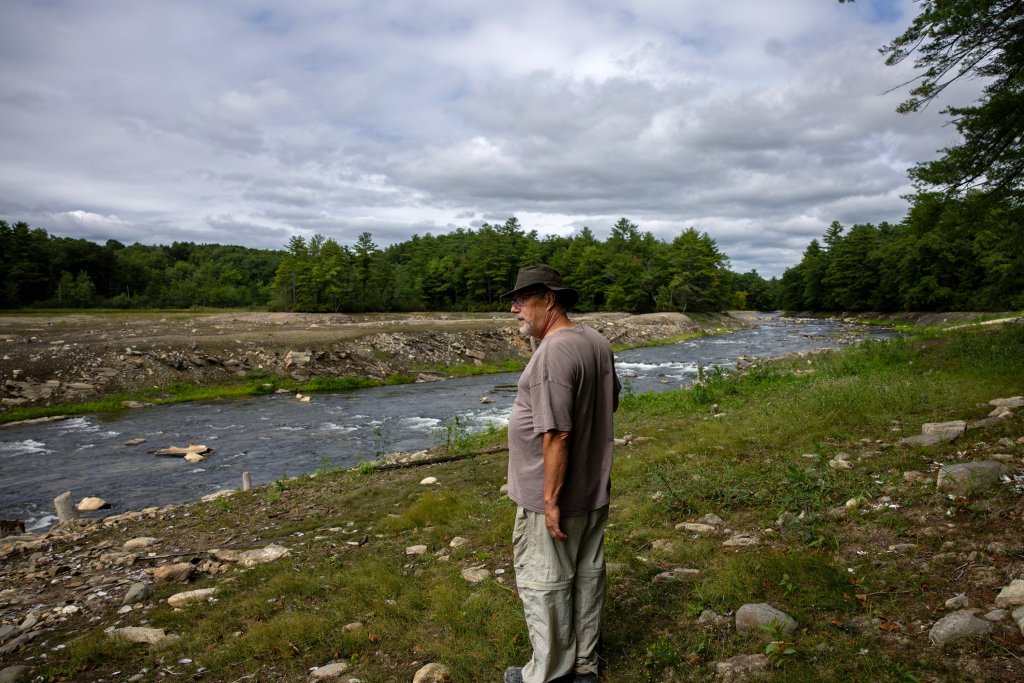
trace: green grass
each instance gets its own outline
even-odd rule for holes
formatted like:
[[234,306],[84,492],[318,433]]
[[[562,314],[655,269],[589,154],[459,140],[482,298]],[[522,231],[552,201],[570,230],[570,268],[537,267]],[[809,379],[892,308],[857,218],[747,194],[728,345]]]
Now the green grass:
[[[729,616],[745,602],[767,602],[795,617],[801,626],[776,653],[763,681],[890,681],[961,680],[968,660],[985,680],[1020,680],[1023,665],[991,639],[974,639],[936,649],[927,642],[927,629],[944,611],[944,599],[971,586],[973,565],[990,564],[1002,581],[1024,548],[1019,536],[1019,493],[1001,486],[970,500],[950,500],[929,482],[908,486],[902,472],[928,469],[930,463],[985,457],[1000,436],[1019,437],[1019,417],[937,449],[901,448],[893,444],[931,420],[983,418],[988,399],[1024,393],[1024,326],[1015,325],[902,338],[772,363],[733,376],[713,372],[694,389],[626,397],[616,418],[616,433],[650,438],[617,450],[613,478],[613,503],[606,543],[610,570],[604,636],[604,670],[607,681],[712,681],[715,661],[767,651],[772,634],[738,635],[732,628],[698,624],[697,618],[705,608]],[[183,637],[163,652],[111,643],[102,636],[103,623],[87,626],[66,650],[51,651],[39,675],[91,681],[114,670],[154,672],[185,657],[206,671],[204,680],[306,680],[308,668],[342,657],[352,662],[352,675],[368,681],[407,681],[427,661],[443,661],[458,681],[494,681],[508,665],[525,663],[529,647],[511,568],[512,503],[497,492],[505,477],[506,456],[486,455],[469,460],[392,472],[328,471],[237,495],[226,504],[196,504],[188,520],[174,519],[196,537],[229,528],[290,546],[291,558],[200,582],[221,587],[216,603],[174,611],[158,603],[142,617]],[[715,512],[731,530],[757,535],[758,546],[723,548],[724,533],[700,535],[675,530],[675,525]],[[481,564],[500,573],[475,586],[460,578],[461,569]],[[658,573],[682,567],[700,570],[695,580],[656,581]],[[121,533],[160,536],[168,522],[153,519]],[[827,463],[841,451],[850,454],[853,470],[833,470]],[[920,549],[899,554],[887,548],[909,542]],[[424,555],[406,555],[405,547],[427,545]],[[439,483],[428,488],[418,484],[428,471]],[[456,535],[470,539],[461,549],[448,547]],[[964,558],[971,549],[984,553],[973,564]],[[1008,548],[1001,554],[987,550],[995,541]],[[865,501],[857,509],[844,507],[852,497]],[[499,442],[503,434],[490,433],[482,441]],[[1021,446],[1001,450],[1021,456]]]

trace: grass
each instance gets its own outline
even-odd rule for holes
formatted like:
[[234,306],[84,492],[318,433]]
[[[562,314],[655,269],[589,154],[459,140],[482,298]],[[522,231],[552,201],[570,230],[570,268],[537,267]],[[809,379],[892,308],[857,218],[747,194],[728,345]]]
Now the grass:
[[[949,499],[929,483],[907,484],[903,471],[932,470],[932,463],[984,458],[995,452],[1024,456],[1024,445],[996,445],[999,438],[1021,436],[1020,416],[944,447],[902,449],[897,439],[919,431],[921,422],[984,417],[989,399],[1024,393],[1024,325],[909,336],[765,365],[733,375],[712,372],[694,389],[625,397],[617,417],[616,433],[650,438],[617,450],[606,551],[610,565],[603,654],[607,681],[704,681],[714,678],[714,663],[739,654],[770,653],[772,665],[760,681],[841,681],[1020,680],[1022,638],[1009,631],[934,648],[926,636],[948,597],[966,591],[980,606],[989,603],[1023,558],[1020,492],[1004,484],[968,500]],[[114,534],[165,536],[169,523],[195,547],[216,546],[229,528],[264,543],[274,540],[290,547],[291,558],[203,580],[196,586],[219,585],[217,602],[176,611],[157,601],[145,612],[80,624],[67,649],[49,652],[40,680],[94,680],[115,671],[148,671],[148,681],[170,665],[178,677],[204,680],[303,681],[311,668],[344,657],[362,681],[407,681],[427,661],[446,663],[457,682],[498,680],[505,666],[524,663],[529,647],[512,574],[510,541],[513,506],[498,490],[505,478],[506,457],[489,455],[428,468],[438,485],[420,486],[424,470],[323,472],[236,495],[229,503],[188,505],[189,517],[146,521]],[[783,640],[769,632],[741,635],[731,628],[697,622],[704,609],[728,617],[744,603],[767,602],[793,616],[801,627]],[[136,623],[140,617],[183,638],[159,651],[112,641],[101,633],[107,623]],[[723,547],[726,535],[678,532],[674,525],[715,512],[730,529],[758,536],[758,546]],[[678,566],[700,570],[694,581],[661,581],[654,577]],[[461,578],[461,569],[480,565],[493,574],[474,586]],[[853,470],[833,470],[827,463],[841,452],[848,453]],[[474,444],[499,443],[504,435],[492,431]],[[406,547],[423,544],[427,553],[407,556]],[[448,546],[456,535],[470,540],[461,548]]]

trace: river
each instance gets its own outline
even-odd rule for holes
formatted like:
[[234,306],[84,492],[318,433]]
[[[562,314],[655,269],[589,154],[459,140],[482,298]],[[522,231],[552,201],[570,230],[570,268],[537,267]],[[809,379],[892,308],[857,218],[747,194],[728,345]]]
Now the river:
[[[456,416],[459,430],[481,431],[506,426],[518,373],[504,373],[426,383],[384,387],[332,394],[315,394],[307,404],[286,393],[249,399],[186,403],[133,410],[111,415],[86,415],[55,422],[0,428],[0,518],[24,520],[28,531],[42,531],[54,523],[52,500],[63,491],[71,490],[75,501],[87,496],[100,496],[114,507],[105,514],[192,501],[220,489],[240,487],[242,472],[249,471],[253,486],[327,467],[351,467],[385,452],[421,450],[442,443]],[[669,390],[692,384],[699,367],[735,368],[737,357],[770,358],[803,351],[838,347],[852,330],[834,320],[788,319],[767,315],[757,317],[758,326],[723,335],[701,337],[671,345],[634,349],[616,354],[617,370],[628,390],[637,393]],[[175,457],[157,457],[151,454],[162,447],[204,443],[214,451],[204,462],[192,464]],[[853,330],[859,337],[891,335],[889,330],[858,327]],[[142,438],[146,442],[129,447],[125,441]],[[485,396],[494,402],[480,403]]]

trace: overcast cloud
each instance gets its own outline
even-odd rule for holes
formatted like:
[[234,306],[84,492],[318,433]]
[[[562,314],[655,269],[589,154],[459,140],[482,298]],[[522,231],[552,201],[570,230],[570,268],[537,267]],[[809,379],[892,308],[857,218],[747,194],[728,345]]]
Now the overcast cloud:
[[68,236],[149,243],[188,241],[282,248],[291,236],[321,233],[348,245],[365,230],[383,245],[428,232],[438,234],[517,216],[524,229],[567,236],[587,225],[601,238],[622,215],[667,241],[689,226],[711,234],[737,271],[779,276],[830,223],[897,222],[906,214],[907,168],[956,141],[936,106],[919,115],[901,116],[893,111],[906,92],[882,93],[910,77],[909,67],[885,67],[877,49],[901,33],[918,13],[913,0],[861,0],[844,6],[833,0],[671,0],[483,3],[469,0],[434,2],[276,1],[3,0],[0,11],[0,216]]

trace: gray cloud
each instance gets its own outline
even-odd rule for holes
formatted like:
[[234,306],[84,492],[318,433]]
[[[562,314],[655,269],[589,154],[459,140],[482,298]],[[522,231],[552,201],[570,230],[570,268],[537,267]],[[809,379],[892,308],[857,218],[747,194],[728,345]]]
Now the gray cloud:
[[[913,0],[866,0],[857,3],[737,0],[727,4],[660,0],[574,4],[524,2],[496,8],[465,1],[439,3],[213,2],[9,3],[0,33],[0,218],[26,221],[62,235],[154,243],[184,240],[281,248],[291,235],[321,233],[347,243],[368,230],[379,244],[517,217],[525,229],[568,235],[588,225],[601,237],[623,215],[665,240],[691,226],[711,234],[737,270],[780,275],[830,223],[898,221],[905,215],[906,169],[954,141],[937,110],[906,118],[893,113],[901,93],[881,94],[910,76],[906,68],[886,68],[876,49],[903,31],[917,11]],[[967,102],[976,94],[968,84],[954,93]]]

